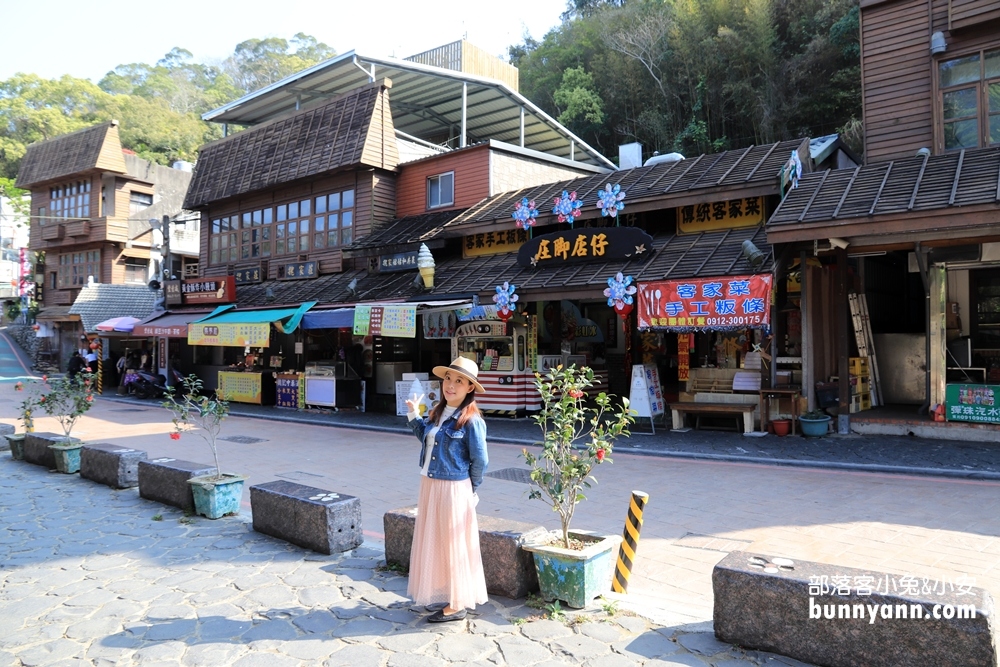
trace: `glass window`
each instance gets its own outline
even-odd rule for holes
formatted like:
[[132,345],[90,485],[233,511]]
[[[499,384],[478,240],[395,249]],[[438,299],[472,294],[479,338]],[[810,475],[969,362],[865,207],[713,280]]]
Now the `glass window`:
[[427,192],[427,208],[433,208],[452,205],[454,202],[454,172],[449,172],[444,174],[433,176],[428,179]]
[[1000,144],[1000,54],[1000,50],[992,50],[943,61],[938,64],[938,82],[941,89],[940,112],[942,125],[941,132],[944,150],[971,148]]
[[311,200],[302,200],[299,205],[299,210],[300,216],[304,217],[310,215],[311,205]]
[[292,203],[288,205],[288,219],[294,219],[299,217],[298,203]]
[[277,222],[282,222],[287,220],[287,205],[279,205],[276,210],[276,218]]
[[943,88],[980,80],[980,54],[974,55],[965,57],[941,62],[939,65],[940,79],[940,86]]
[[327,196],[315,198],[315,212],[318,214],[325,213],[327,209]]

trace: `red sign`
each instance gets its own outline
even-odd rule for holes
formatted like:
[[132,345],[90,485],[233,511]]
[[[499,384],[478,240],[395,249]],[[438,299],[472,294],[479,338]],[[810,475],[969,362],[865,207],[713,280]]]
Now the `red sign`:
[[162,325],[158,325],[154,323],[136,326],[133,331],[133,336],[144,337],[187,338],[188,332],[188,328],[187,324]]
[[682,331],[699,330],[727,330],[769,327],[772,276],[768,274],[693,279],[640,283],[638,287],[638,325],[640,329],[652,327]]
[[208,277],[180,281],[180,292],[183,304],[187,305],[194,304],[218,304],[236,302],[236,293],[235,276]]

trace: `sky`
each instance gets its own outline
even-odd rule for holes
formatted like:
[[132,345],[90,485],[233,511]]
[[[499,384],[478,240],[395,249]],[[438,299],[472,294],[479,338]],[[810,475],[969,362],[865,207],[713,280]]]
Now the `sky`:
[[56,78],[65,74],[98,82],[107,72],[124,63],[154,63],[177,45],[193,53],[195,62],[217,63],[232,53],[237,43],[252,38],[278,37],[288,39],[298,32],[308,33],[342,53],[353,50],[366,55],[405,57],[463,38],[495,55],[506,55],[506,46],[522,42],[525,32],[538,39],[558,23],[567,0],[504,0],[495,4],[465,0],[390,0],[364,1],[244,0],[236,4],[193,0],[169,0],[163,3],[133,2],[91,4],[61,0],[37,0],[33,2],[3,2],[6,26],[34,26],[30,29],[7,29],[0,41],[0,81],[20,72],[33,73],[45,78]]

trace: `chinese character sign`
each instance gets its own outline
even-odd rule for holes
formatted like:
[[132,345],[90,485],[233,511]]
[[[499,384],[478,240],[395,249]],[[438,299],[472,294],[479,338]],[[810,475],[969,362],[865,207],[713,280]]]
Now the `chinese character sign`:
[[719,330],[769,327],[772,276],[768,274],[664,281],[660,282],[641,283],[639,287],[638,325],[640,329],[653,327],[685,331],[698,329]]
[[764,222],[763,197],[750,197],[740,199],[688,205],[677,208],[678,233],[683,234],[690,234],[716,230],[742,228],[756,226]]
[[984,385],[947,384],[946,389],[946,420],[951,421],[958,421],[1000,424],[1000,386]]
[[360,305],[355,307],[354,334],[360,336],[376,335],[409,338],[416,338],[416,305]]
[[507,253],[517,251],[528,240],[526,229],[510,229],[504,230],[487,232],[463,236],[463,258]]

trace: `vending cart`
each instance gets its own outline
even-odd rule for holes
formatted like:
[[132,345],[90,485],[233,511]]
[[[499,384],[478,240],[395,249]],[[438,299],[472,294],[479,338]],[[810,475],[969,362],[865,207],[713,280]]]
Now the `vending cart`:
[[452,340],[452,357],[464,356],[479,365],[479,380],[485,390],[485,394],[476,398],[480,409],[487,413],[514,416],[541,409],[541,399],[534,385],[534,373],[528,357],[528,329],[525,325],[486,320],[465,323],[458,327]]

